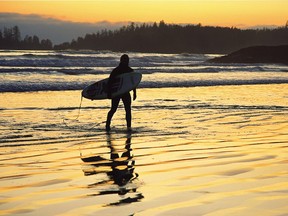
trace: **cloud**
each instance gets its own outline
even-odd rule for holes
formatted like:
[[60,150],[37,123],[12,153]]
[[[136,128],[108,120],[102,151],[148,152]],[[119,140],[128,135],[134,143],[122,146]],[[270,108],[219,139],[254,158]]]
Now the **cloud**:
[[55,44],[59,44],[65,42],[69,42],[73,40],[71,39],[76,39],[80,36],[84,36],[88,33],[95,33],[104,29],[114,30],[119,28],[124,25],[128,25],[128,22],[122,22],[112,23],[107,21],[103,21],[95,23],[80,23],[68,21],[64,21],[57,19],[34,14],[25,15],[16,13],[0,13],[0,29],[3,29],[5,27],[12,27],[16,25],[20,28],[22,39],[27,35],[37,35],[41,39],[49,39]]

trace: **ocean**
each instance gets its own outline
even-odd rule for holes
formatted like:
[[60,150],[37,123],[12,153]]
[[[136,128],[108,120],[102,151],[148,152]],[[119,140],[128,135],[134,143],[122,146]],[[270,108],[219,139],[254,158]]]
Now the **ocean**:
[[112,69],[118,65],[121,53],[105,51],[1,51],[0,56],[0,215],[76,215],[113,215],[124,216],[169,215],[200,216],[252,215],[273,216],[286,215],[288,211],[288,170],[288,66],[275,64],[216,64],[206,62],[219,54],[188,54],[130,53],[130,67],[144,75],[137,91],[137,99],[132,102],[132,133],[126,130],[125,113],[122,103],[113,117],[110,134],[105,132],[105,120],[111,105],[109,100],[93,100],[81,99],[81,90],[86,86],[101,79],[108,77]]
[[[99,52],[95,51],[11,51],[2,50],[0,53],[0,71],[1,77],[0,92],[18,92],[52,90],[78,90],[82,89],[87,85],[104,78],[108,77],[111,70],[119,64],[119,60],[121,53],[106,51]],[[139,88],[187,87],[255,84],[271,84],[288,83],[288,65],[264,64],[223,64],[207,63],[207,60],[220,55],[214,54],[168,54],[146,53],[128,53],[130,57],[130,65],[134,70],[143,74],[143,79]]]

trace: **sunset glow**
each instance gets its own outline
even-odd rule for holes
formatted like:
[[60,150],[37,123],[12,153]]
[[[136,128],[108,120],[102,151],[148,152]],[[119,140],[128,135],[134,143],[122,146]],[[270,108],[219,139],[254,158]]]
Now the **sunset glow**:
[[0,1],[0,13],[6,13],[35,14],[58,19],[76,22],[86,22],[93,23],[101,21],[118,22],[124,21],[143,22],[156,22],[163,20],[168,23],[200,23],[204,25],[232,26],[241,27],[246,27],[260,25],[273,25],[284,26],[288,18],[287,13],[288,1],[284,0],[277,0],[273,1],[263,0],[233,0],[229,1],[223,0],[193,0],[167,1],[159,0],[152,1],[148,0],[128,1],[93,1],[88,1]]

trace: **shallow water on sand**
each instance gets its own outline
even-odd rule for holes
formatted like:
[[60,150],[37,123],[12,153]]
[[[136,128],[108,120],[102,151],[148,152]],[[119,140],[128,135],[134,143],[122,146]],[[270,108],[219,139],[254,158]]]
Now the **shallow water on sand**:
[[288,85],[252,85],[250,86],[232,86],[185,88],[139,89],[138,98],[133,104],[133,133],[126,133],[123,107],[119,108],[113,119],[111,134],[106,134],[104,130],[106,114],[109,108],[109,101],[93,101],[83,100],[80,113],[77,112],[80,101],[80,91],[24,93],[0,93],[1,106],[0,133],[1,138],[0,177],[0,215],[178,215],[285,215],[288,211],[287,203],[288,199],[287,183],[288,145]]

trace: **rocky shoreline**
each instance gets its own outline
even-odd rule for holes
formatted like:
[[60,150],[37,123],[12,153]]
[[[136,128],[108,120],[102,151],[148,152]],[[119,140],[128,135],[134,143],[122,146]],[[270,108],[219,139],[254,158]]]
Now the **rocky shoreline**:
[[214,58],[209,60],[209,62],[218,63],[267,63],[284,64],[288,65],[288,45],[282,45],[280,46],[255,46],[244,48],[230,54],[223,56]]

